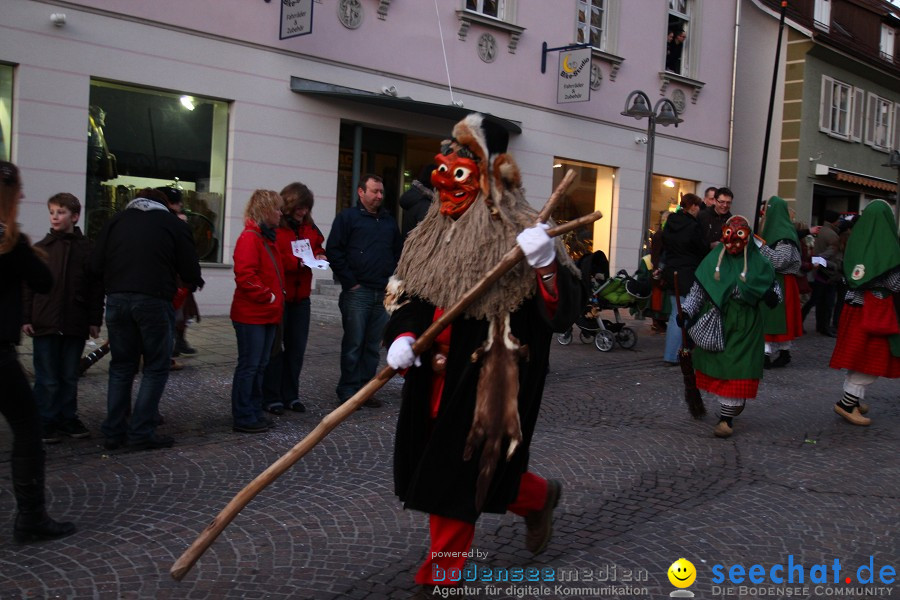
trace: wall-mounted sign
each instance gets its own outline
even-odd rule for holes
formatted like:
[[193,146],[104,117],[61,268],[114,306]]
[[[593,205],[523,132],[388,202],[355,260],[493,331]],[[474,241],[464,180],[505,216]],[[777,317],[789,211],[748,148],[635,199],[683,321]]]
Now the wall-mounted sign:
[[581,102],[590,100],[591,80],[591,48],[583,48],[574,50],[564,51],[559,52],[559,61],[558,82],[557,103]]
[[285,39],[308,34],[312,32],[312,24],[313,4],[313,0],[281,0],[280,39]]

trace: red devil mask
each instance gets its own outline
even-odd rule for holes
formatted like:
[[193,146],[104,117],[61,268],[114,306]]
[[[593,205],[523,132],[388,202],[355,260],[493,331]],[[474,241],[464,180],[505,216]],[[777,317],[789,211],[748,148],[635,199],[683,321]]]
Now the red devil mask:
[[722,229],[722,236],[721,241],[724,245],[727,252],[731,254],[740,254],[751,240],[751,229],[747,220],[742,216],[737,215],[728,219]]
[[438,194],[441,204],[440,213],[455,219],[464,213],[480,194],[480,172],[477,161],[464,157],[454,151],[447,154],[438,154],[434,160],[438,167],[432,172],[431,180]]

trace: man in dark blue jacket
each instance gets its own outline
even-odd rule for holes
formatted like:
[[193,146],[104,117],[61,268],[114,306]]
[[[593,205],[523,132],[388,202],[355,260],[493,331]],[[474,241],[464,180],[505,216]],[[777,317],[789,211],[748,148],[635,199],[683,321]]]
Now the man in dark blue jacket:
[[[341,376],[335,391],[341,404],[351,397],[375,375],[379,360],[381,340],[388,317],[383,305],[385,289],[389,278],[394,272],[402,250],[403,241],[395,219],[382,207],[384,192],[383,180],[378,175],[367,174],[362,176],[357,190],[359,201],[357,205],[343,210],[334,220],[326,245],[326,253],[332,269],[342,286],[339,304],[342,316],[343,334],[341,352]],[[381,407],[381,402],[373,397],[363,405],[373,408]]]

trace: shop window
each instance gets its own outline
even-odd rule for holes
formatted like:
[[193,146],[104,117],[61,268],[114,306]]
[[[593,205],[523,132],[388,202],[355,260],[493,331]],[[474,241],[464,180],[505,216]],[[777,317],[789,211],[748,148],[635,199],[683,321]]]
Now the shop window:
[[608,259],[613,260],[610,255],[611,225],[613,221],[615,169],[611,167],[560,158],[555,158],[553,166],[553,183],[554,189],[570,169],[575,171],[577,177],[560,200],[552,216],[557,223],[563,223],[591,213],[597,210],[602,211],[604,218],[597,221],[591,226],[566,234],[563,239],[569,254],[576,260],[587,254],[600,250],[606,254]]
[[8,65],[0,64],[0,160],[4,160],[9,161],[11,156],[12,88],[13,68]]
[[181,190],[188,223],[192,228],[199,258],[205,262],[221,262],[225,199],[225,176],[228,118],[228,104],[222,101],[174,92],[142,88],[101,81],[91,81],[88,123],[87,183],[85,197],[87,235],[93,238],[114,213],[123,209],[134,197],[135,192],[146,187],[176,187]]
[[669,0],[665,70],[685,77],[691,77],[691,46],[693,42],[691,28],[693,0]]
[[678,178],[658,175],[652,175],[650,209],[645,222],[645,228],[646,234],[644,238],[642,254],[649,252],[649,240],[665,221],[666,213],[676,212],[684,194],[691,193],[697,194],[697,182]]

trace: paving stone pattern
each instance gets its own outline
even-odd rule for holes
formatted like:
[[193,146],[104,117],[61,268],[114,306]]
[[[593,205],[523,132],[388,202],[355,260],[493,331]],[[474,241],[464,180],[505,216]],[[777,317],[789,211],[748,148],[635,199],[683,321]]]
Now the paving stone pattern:
[[[899,381],[879,380],[870,390],[872,427],[859,429],[841,421],[830,408],[839,395],[843,375],[826,367],[835,340],[813,334],[798,341],[788,368],[767,371],[759,395],[736,421],[735,435],[726,441],[712,437],[716,406],[704,420],[691,420],[685,407],[680,370],[662,364],[663,339],[644,322],[632,322],[640,337],[635,348],[601,353],[591,344],[554,345],[546,393],[532,448],[532,470],[564,483],[553,539],[546,553],[534,558],[524,548],[524,522],[514,515],[486,515],[478,522],[474,546],[487,557],[473,560],[476,567],[576,569],[594,574],[595,581],[564,584],[568,589],[500,586],[496,594],[484,583],[474,584],[468,597],[521,598],[600,597],[599,585],[605,598],[662,598],[673,590],[665,574],[670,564],[683,555],[697,567],[698,579],[691,589],[701,598],[711,596],[712,565],[786,564],[788,557],[807,566],[839,560],[847,568],[867,564],[900,566]],[[211,317],[190,328],[188,338],[201,352],[171,376],[160,408],[167,421],[158,430],[177,439],[172,449],[131,453],[104,451],[99,429],[105,410],[107,359],[92,368],[80,383],[80,413],[94,437],[47,446],[47,485],[51,515],[76,521],[80,532],[66,539],[24,546],[12,543],[13,507],[7,450],[12,438],[4,421],[0,428],[0,598],[370,599],[409,598],[422,594],[411,579],[427,548],[427,517],[401,508],[392,491],[391,459],[401,380],[396,377],[379,392],[383,408],[360,410],[254,500],[237,517],[180,583],[167,574],[173,562],[238,491],[301,439],[335,406],[341,332],[339,323],[314,322],[300,387],[309,412],[276,417],[277,428],[261,436],[231,432],[230,393],[235,354],[234,332],[228,319]],[[22,346],[22,361],[30,369],[30,346]],[[608,586],[639,588],[637,594]],[[640,581],[627,582],[626,568]]]

